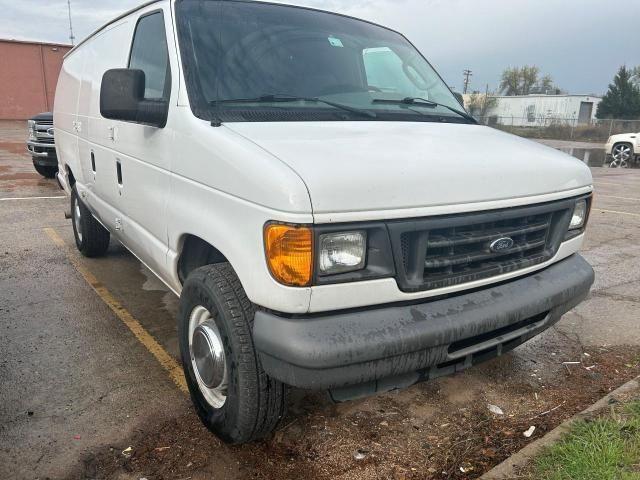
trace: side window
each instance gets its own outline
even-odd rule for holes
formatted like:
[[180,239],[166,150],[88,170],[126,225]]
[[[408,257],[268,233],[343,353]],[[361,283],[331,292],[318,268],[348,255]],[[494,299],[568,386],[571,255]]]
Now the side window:
[[142,70],[145,74],[146,80],[145,99],[168,99],[171,86],[171,76],[163,12],[157,12],[140,18],[135,30],[129,64],[129,68]]

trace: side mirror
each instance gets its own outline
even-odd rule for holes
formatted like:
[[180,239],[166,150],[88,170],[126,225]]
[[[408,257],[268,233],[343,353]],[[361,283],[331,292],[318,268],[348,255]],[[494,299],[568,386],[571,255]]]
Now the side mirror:
[[162,128],[166,125],[169,105],[168,101],[160,99],[145,99],[144,96],[146,79],[144,71],[133,69],[112,69],[105,72],[102,79],[100,94],[100,111],[103,117],[110,119],[138,123]]

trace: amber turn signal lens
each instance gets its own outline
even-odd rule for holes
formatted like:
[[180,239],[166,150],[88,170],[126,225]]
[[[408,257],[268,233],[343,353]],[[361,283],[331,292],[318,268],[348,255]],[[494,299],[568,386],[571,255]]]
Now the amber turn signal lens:
[[265,245],[267,261],[272,275],[280,283],[290,286],[302,287],[310,285],[312,279],[313,259],[313,238],[311,229],[306,227],[276,224],[270,224],[265,227]]

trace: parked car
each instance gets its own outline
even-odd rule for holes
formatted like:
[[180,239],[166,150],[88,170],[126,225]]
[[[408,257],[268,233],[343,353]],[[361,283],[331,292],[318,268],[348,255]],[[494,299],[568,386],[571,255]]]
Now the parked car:
[[53,115],[50,111],[45,113],[41,113],[28,120],[28,132],[27,149],[32,158],[34,167],[39,174],[47,178],[55,178],[58,168],[58,161],[55,148],[53,120]]
[[640,161],[640,133],[624,134],[614,135],[609,138],[605,145],[605,154],[607,158],[607,164],[611,167],[628,168],[633,163]]
[[58,85],[54,113],[60,163],[59,179],[70,198],[76,245],[86,257],[105,255],[112,234],[180,297],[178,323],[181,358],[192,399],[202,421],[226,442],[243,443],[269,434],[285,414],[288,386],[328,390],[337,402],[398,388],[458,371],[505,353],[549,328],[587,296],[595,274],[580,254],[592,200],[592,175],[583,162],[549,148],[475,123],[418,49],[399,33],[365,21],[308,8],[247,1],[160,0],[140,7],[106,25],[66,55]]

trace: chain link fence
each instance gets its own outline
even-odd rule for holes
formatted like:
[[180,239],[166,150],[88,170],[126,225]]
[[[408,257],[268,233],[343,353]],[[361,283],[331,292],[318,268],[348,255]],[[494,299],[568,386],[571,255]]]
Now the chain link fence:
[[537,117],[493,116],[475,116],[480,123],[524,137],[531,138],[578,141],[604,143],[612,135],[622,133],[640,133],[640,119],[632,120],[608,119],[599,119],[582,122],[576,118],[554,117]]

